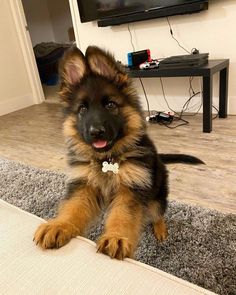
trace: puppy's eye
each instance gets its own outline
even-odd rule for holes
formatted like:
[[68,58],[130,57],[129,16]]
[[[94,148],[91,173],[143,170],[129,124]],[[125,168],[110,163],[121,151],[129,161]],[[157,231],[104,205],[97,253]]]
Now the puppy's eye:
[[115,102],[111,101],[110,101],[104,106],[108,109],[113,109],[117,108],[117,104]]
[[84,104],[81,104],[78,109],[78,112],[81,114],[85,113],[88,109]]

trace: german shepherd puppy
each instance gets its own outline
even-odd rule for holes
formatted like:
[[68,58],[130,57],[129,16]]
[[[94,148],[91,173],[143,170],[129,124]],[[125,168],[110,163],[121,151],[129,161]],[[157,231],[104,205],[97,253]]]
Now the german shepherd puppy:
[[34,237],[35,242],[45,249],[61,247],[78,235],[82,236],[104,207],[108,208],[104,232],[97,242],[97,250],[113,258],[122,259],[133,256],[143,228],[150,221],[153,225],[155,237],[160,241],[167,239],[167,229],[163,216],[167,206],[168,184],[168,174],[164,163],[183,162],[197,164],[202,163],[200,159],[185,155],[160,155],[146,132],[146,125],[138,97],[125,70],[115,60],[111,54],[104,51],[97,47],[89,46],[85,55],[75,47],[68,50],[65,54],[60,68],[61,80],[61,96],[64,102],[65,115],[64,132],[68,149],[68,160],[71,170],[70,180],[67,185],[67,194],[59,209],[58,216],[50,221],[39,226]]

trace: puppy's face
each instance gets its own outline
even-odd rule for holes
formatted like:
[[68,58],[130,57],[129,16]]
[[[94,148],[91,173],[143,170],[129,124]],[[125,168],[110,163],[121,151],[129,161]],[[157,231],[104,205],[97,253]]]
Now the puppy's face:
[[74,109],[77,114],[77,128],[83,140],[97,151],[102,152],[109,150],[114,145],[117,140],[123,136],[123,128],[125,125],[125,121],[122,114],[123,102],[123,96],[116,86],[102,78],[90,75],[80,85],[74,100]]
[[111,55],[96,47],[88,47],[85,56],[76,48],[70,49],[65,55],[61,67],[61,76],[62,82],[61,95],[66,105],[66,110],[69,115],[67,133],[71,137],[73,134],[75,146],[75,141],[80,142],[80,149],[91,149],[96,152],[105,152],[112,151],[117,153],[120,149],[124,149],[128,145],[134,144],[144,127],[143,120],[138,100],[129,84],[129,81],[126,72],[119,66]]

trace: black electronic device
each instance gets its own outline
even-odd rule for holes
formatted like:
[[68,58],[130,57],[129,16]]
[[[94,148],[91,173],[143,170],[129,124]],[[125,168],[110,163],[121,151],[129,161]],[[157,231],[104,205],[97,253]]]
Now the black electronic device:
[[195,53],[196,54],[181,55],[173,56],[166,58],[159,62],[159,69],[167,69],[169,68],[174,69],[183,68],[188,67],[186,68],[193,67],[199,67],[204,65],[207,64],[209,55],[209,53],[203,53],[199,54]]
[[98,20],[98,26],[103,27],[103,26],[118,25],[125,23],[127,23],[144,20],[180,14],[185,14],[199,12],[208,9],[208,0],[145,0],[147,1],[139,0],[134,1],[130,0],[115,0],[111,1],[105,0],[77,0],[80,13],[81,22],[85,22],[93,20]]
[[174,114],[166,112],[157,112],[156,114],[149,116],[151,117],[146,117],[146,120],[151,123],[170,123],[172,122],[174,118]]

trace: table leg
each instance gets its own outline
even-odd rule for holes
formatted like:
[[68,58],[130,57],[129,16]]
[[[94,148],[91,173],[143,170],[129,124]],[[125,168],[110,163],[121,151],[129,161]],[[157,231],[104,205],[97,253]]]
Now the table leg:
[[220,78],[219,95],[219,117],[222,118],[226,118],[227,116],[228,95],[228,74],[229,68],[227,67],[220,71]]
[[212,130],[212,78],[213,80],[212,75],[210,76],[204,76],[203,79],[203,132],[210,133]]

